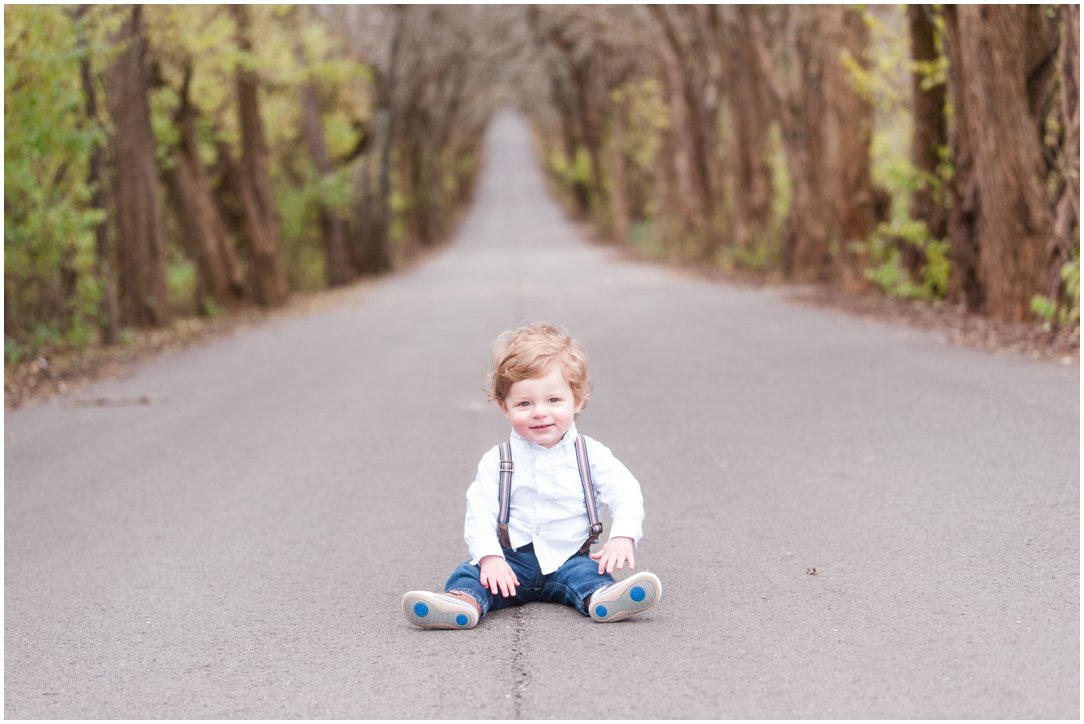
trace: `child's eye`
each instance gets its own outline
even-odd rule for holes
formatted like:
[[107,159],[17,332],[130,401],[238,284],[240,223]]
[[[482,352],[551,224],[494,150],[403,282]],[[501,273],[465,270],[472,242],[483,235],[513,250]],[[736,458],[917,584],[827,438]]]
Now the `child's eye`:
[[561,402],[561,398],[557,397],[551,397],[549,401],[551,404],[555,404]]
[[517,407],[525,407],[529,406],[530,403],[527,401],[523,401],[519,403],[517,403]]

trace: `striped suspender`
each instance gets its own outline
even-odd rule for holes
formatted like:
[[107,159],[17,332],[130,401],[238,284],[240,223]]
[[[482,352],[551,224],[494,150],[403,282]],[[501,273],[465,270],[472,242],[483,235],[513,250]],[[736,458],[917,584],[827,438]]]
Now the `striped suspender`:
[[[598,539],[604,528],[598,514],[585,439],[579,435],[575,443],[578,468],[585,499],[590,526],[589,536],[580,552],[586,552]],[[503,547],[511,548],[508,532],[508,523],[510,515],[510,495],[512,474],[514,469],[509,442],[499,445],[500,457],[498,532],[499,541]]]
[[498,534],[500,544],[506,548],[511,548],[508,530],[508,523],[510,515],[510,494],[512,473],[514,468],[510,447],[510,443],[506,441],[499,446],[501,459],[500,466]]
[[593,482],[590,469],[585,440],[582,436],[578,436],[575,443],[578,467],[590,524],[590,531],[589,536],[582,550],[589,549],[591,545],[597,542],[599,536],[602,532],[603,526],[599,518],[596,505]]

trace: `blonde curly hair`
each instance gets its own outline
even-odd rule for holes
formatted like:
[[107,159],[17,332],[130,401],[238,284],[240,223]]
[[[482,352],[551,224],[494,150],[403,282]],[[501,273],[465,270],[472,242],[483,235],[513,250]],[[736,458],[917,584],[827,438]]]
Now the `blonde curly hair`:
[[587,355],[581,344],[572,338],[565,329],[548,323],[540,322],[503,332],[492,344],[493,369],[488,378],[487,398],[503,406],[511,386],[517,382],[546,376],[555,362],[561,363],[563,375],[581,408],[586,405],[591,393],[591,384],[587,368]]

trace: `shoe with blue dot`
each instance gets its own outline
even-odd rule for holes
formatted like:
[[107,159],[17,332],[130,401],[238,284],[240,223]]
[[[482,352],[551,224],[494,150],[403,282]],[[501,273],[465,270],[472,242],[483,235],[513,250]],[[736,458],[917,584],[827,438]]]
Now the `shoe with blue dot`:
[[643,572],[634,574],[623,580],[595,592],[590,598],[588,611],[593,621],[606,623],[618,621],[643,612],[655,605],[661,596],[662,588],[660,580],[652,572]]
[[423,591],[412,591],[404,595],[402,602],[402,612],[409,622],[422,628],[433,629],[470,629],[476,625],[479,617],[477,609],[471,604],[446,594]]

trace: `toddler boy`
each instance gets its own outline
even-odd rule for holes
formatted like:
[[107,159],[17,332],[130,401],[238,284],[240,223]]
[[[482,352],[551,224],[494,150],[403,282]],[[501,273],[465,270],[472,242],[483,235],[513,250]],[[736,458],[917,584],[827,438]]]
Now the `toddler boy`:
[[[652,572],[636,573],[616,583],[612,571],[635,567],[634,547],[640,538],[644,513],[640,486],[631,473],[604,445],[577,432],[574,421],[591,394],[584,349],[564,331],[549,324],[533,324],[502,334],[493,345],[494,366],[487,396],[498,404],[512,425],[509,442],[494,447],[481,458],[475,480],[468,490],[464,535],[472,558],[453,572],[442,593],[413,591],[403,595],[402,610],[408,621],[423,628],[470,629],[491,610],[538,601],[567,604],[598,622],[618,621],[646,610],[658,602],[663,587]],[[609,508],[613,530],[600,551],[588,553],[603,527],[598,523],[597,502]]]

